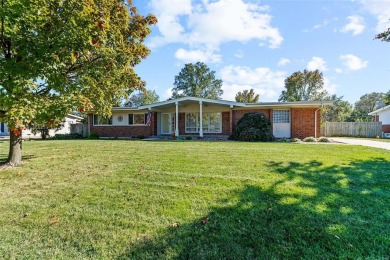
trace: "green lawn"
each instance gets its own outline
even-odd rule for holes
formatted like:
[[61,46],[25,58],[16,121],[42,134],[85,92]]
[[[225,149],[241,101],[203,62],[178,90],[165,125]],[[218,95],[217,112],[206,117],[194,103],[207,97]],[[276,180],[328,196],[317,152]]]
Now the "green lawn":
[[[0,170],[0,258],[53,258],[57,259],[80,258],[100,259],[105,258],[146,259],[169,258],[202,259],[338,258],[355,259],[359,258],[386,259],[390,258],[390,151],[371,148],[330,144],[207,142],[169,142],[106,140],[49,141],[25,141],[24,146],[25,159],[22,168]],[[8,143],[0,141],[0,161],[4,161],[8,150]]]

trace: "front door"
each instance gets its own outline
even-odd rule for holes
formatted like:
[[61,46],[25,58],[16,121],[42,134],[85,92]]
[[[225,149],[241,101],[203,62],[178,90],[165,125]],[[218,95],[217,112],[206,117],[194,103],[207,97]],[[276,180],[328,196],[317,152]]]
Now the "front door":
[[174,114],[172,113],[162,113],[161,116],[161,134],[172,134],[175,130],[175,121]]
[[273,134],[275,138],[290,138],[291,136],[290,110],[273,110]]

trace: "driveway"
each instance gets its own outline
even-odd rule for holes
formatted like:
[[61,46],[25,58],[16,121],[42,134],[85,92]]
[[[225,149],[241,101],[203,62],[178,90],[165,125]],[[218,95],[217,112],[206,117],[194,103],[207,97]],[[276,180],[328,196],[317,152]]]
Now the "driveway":
[[367,140],[356,138],[335,138],[333,137],[329,139],[331,139],[335,142],[347,144],[352,145],[359,145],[383,149],[390,150],[390,142],[386,142],[376,141]]

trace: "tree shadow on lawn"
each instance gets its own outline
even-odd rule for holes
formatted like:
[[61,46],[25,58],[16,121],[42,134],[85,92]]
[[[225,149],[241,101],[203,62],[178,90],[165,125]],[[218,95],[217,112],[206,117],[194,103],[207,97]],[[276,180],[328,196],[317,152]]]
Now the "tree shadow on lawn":
[[[0,166],[3,166],[7,164],[8,160],[8,154],[0,154]],[[22,157],[22,161],[31,159],[35,157],[36,156],[30,155],[23,155]]]
[[[238,191],[230,198],[221,201],[221,207],[212,209],[206,217],[193,222],[169,227],[157,237],[136,242],[129,245],[126,252],[117,258],[145,259],[166,258],[193,259],[296,258],[386,258],[390,256],[390,163],[388,159],[378,158],[362,161],[356,161],[347,165],[323,166],[321,162],[313,161],[306,163],[292,162],[284,164],[272,162],[267,165],[282,178],[265,188],[255,185],[248,185],[243,189]],[[230,201],[230,206],[223,206]]]

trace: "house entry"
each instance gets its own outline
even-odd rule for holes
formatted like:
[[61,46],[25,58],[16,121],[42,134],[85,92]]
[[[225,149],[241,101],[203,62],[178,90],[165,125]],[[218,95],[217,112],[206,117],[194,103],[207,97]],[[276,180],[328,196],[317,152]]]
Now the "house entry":
[[279,138],[290,138],[291,136],[291,129],[290,110],[273,110],[273,133],[274,137]]
[[161,116],[161,134],[172,134],[175,130],[175,115],[172,113],[162,113]]

